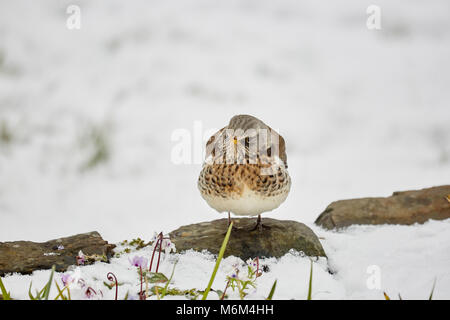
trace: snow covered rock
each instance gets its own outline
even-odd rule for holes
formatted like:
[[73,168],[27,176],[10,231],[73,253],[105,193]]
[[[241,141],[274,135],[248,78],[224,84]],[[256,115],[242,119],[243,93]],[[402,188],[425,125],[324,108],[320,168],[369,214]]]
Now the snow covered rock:
[[314,223],[328,229],[339,228],[357,224],[395,224],[410,225],[416,223],[424,223],[430,219],[441,220],[450,218],[450,204],[448,197],[450,194],[450,185],[446,185],[418,190],[398,192],[394,192],[392,196],[384,198],[367,198],[342,200],[331,203],[317,219]]
[[45,269],[50,269],[54,264],[57,272],[64,272],[71,265],[77,264],[77,258],[82,250],[83,257],[79,257],[86,265],[90,259],[108,261],[112,254],[112,250],[115,246],[102,239],[99,232],[91,232],[53,240],[42,243],[37,243],[29,241],[0,242],[0,276],[10,273],[14,273],[29,274],[36,270]]
[[[267,218],[262,219],[263,225],[267,227],[260,231],[258,230],[250,231],[256,224],[256,218],[240,218],[238,219],[233,219],[233,229],[225,252],[225,256],[234,256],[239,257],[245,260],[249,258],[264,257],[281,257],[287,253],[292,249],[303,253],[308,256],[326,256],[323,248],[318,238],[310,228],[303,224],[295,221],[285,221]],[[214,254],[218,254],[228,227],[228,219],[220,219],[212,221],[183,226],[174,231],[169,234],[170,238],[179,252],[191,249],[198,251],[206,250]]]

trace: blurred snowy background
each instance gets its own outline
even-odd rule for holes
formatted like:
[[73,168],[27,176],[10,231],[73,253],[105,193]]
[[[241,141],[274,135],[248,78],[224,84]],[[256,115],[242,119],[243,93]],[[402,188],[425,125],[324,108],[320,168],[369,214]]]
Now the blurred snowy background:
[[[293,219],[310,225],[331,201],[340,199],[371,196],[387,196],[396,190],[416,189],[450,183],[450,5],[448,1],[376,1],[381,10],[381,30],[368,30],[366,8],[374,2],[360,0],[320,3],[316,1],[270,0],[213,1],[209,0],[159,1],[12,1],[0,0],[0,241],[25,239],[39,241],[97,229],[110,242],[139,236],[148,239],[156,231],[168,232],[182,225],[221,217],[202,200],[196,186],[201,164],[174,164],[170,155],[177,142],[171,139],[174,131],[183,128],[193,133],[195,121],[199,121],[204,131],[222,128],[234,114],[253,114],[280,131],[287,141],[288,161],[293,184],[289,198],[280,208],[264,216],[282,219]],[[66,8],[73,3],[81,8],[81,30],[68,30]]]

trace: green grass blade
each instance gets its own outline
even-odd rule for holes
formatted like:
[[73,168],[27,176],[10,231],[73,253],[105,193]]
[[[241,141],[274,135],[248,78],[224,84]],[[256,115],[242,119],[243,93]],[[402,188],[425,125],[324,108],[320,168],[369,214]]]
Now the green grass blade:
[[435,290],[436,280],[435,278],[433,285],[429,298],[429,300],[432,300],[434,291]]
[[266,300],[272,300],[274,293],[276,288],[277,280],[275,280],[272,287],[270,292]]
[[309,280],[309,284],[307,300],[312,300],[312,285],[313,269],[313,261],[311,260],[310,276]]
[[64,291],[65,290],[69,288],[65,287],[61,290],[61,289],[58,284],[56,280],[54,281],[56,286],[59,293],[58,294],[54,299],[54,300],[58,300],[58,299],[60,296],[62,300],[67,300],[67,297],[63,295]]
[[46,285],[39,291],[36,289],[37,296],[39,300],[41,300],[45,291],[45,290],[47,286]]
[[171,275],[167,282],[165,286],[162,294],[161,297],[162,298],[166,295],[167,291],[169,285],[172,280],[174,273],[177,262],[175,262],[174,265]]
[[52,268],[49,280],[46,286],[45,287],[43,299],[48,300],[52,283],[53,279],[53,277],[55,270],[55,265],[53,265]]
[[225,251],[231,232],[233,224],[233,222],[231,222],[230,226],[229,224],[228,230],[225,237],[220,250],[219,253],[214,269],[207,287],[203,295],[202,300],[206,300],[207,297],[211,288],[212,284],[214,280]]
[[30,299],[33,300],[38,300],[38,298],[33,296],[31,292],[32,284],[32,280],[30,283],[28,294]]
[[2,293],[3,299],[4,300],[10,300],[10,293],[8,292],[7,291],[2,281],[1,276],[0,279],[0,288]]

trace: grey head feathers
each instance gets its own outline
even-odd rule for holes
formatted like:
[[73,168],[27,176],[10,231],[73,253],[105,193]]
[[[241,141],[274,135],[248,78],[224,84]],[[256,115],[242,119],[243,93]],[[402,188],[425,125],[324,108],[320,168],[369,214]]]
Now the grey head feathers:
[[248,130],[249,129],[263,129],[270,130],[270,128],[262,121],[257,118],[250,115],[237,115],[232,117],[227,127],[229,129],[237,130],[240,129],[244,131]]
[[[264,130],[266,135],[267,135],[266,154],[270,156],[275,156],[271,153],[274,151],[278,151],[278,156],[283,162],[287,169],[287,158],[285,146],[285,142],[282,136],[259,119],[250,115],[237,115],[232,117],[228,125],[220,130],[209,139],[206,146],[207,155],[212,154],[214,158],[216,156],[223,157],[227,151],[216,155],[215,151],[216,149],[216,143],[219,143],[218,148],[225,151],[224,146],[228,145],[229,136],[228,135],[230,131],[249,133],[255,131],[258,135],[258,130]],[[271,133],[276,135],[273,137],[278,137],[278,145],[276,148],[271,141],[272,140]]]

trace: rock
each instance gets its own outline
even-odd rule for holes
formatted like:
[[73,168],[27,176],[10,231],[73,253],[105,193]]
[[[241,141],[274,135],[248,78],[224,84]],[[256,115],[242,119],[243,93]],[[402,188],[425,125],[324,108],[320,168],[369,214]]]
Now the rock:
[[[322,246],[318,238],[310,228],[303,224],[295,221],[282,221],[263,217],[262,222],[264,226],[271,227],[268,229],[249,231],[256,225],[256,218],[241,218],[239,219],[233,219],[233,228],[224,256],[236,256],[246,260],[249,258],[264,257],[280,257],[287,253],[291,249],[304,252],[306,256],[326,256]],[[222,219],[184,226],[171,232],[169,236],[179,252],[191,249],[198,251],[206,250],[214,254],[218,254],[225,236],[228,226],[228,219]]]
[[330,204],[314,223],[327,229],[340,228],[356,224],[370,224],[374,225],[383,224],[395,224],[410,225],[416,223],[424,223],[430,219],[441,220],[450,218],[450,203],[447,197],[450,193],[450,185],[446,185],[419,190],[398,192],[394,192],[392,196],[384,198],[367,198],[344,200],[337,201]]
[[89,233],[81,234],[69,237],[52,240],[42,243],[37,243],[28,241],[0,242],[0,276],[10,273],[30,274],[35,270],[46,269],[50,269],[54,264],[57,272],[65,272],[69,266],[76,264],[76,257],[81,249],[86,256],[103,258],[105,262],[108,262],[113,253],[112,249],[116,246],[102,239],[99,233],[94,231]]

